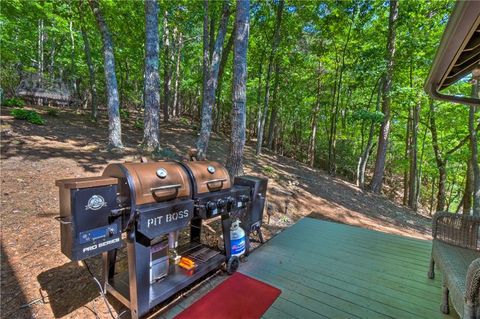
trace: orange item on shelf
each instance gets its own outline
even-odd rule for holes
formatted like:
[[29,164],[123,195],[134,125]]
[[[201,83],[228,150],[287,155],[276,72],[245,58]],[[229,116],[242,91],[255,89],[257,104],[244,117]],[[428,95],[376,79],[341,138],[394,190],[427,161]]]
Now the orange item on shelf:
[[195,265],[194,261],[189,258],[186,257],[182,257],[178,265],[183,268],[187,270],[190,270],[194,268],[195,266]]

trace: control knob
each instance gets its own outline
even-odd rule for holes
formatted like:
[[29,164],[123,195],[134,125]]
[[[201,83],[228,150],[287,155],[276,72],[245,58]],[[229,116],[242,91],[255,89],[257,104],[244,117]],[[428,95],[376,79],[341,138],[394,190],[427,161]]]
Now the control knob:
[[231,196],[230,196],[226,198],[227,206],[227,210],[230,211],[235,207],[235,198]]
[[217,203],[216,203],[212,201],[208,201],[205,206],[207,213],[208,214],[215,215],[217,211]]
[[219,199],[217,202],[217,207],[220,209],[222,209],[226,207],[227,201],[224,199]]

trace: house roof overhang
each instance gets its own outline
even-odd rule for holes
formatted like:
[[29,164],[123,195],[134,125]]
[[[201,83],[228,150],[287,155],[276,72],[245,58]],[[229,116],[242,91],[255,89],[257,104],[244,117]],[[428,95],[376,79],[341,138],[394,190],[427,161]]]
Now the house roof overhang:
[[469,104],[480,105],[480,100],[474,98],[461,96],[449,95],[440,92],[463,78],[479,65],[480,59],[480,1],[457,1],[455,7],[449,20],[436,53],[430,72],[425,85],[425,90],[432,98],[465,104]]

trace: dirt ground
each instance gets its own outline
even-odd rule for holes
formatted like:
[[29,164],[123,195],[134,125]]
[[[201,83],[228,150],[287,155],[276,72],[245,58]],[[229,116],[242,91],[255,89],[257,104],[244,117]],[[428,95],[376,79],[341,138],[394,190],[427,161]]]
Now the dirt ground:
[[[47,116],[47,109],[39,109],[48,122],[43,127],[12,119],[7,108],[2,108],[1,119],[1,310],[1,318],[111,318],[108,310],[99,294],[97,286],[81,263],[71,262],[60,252],[59,223],[53,218],[58,215],[58,190],[55,186],[56,179],[99,175],[108,163],[132,160],[139,156],[138,146],[143,133],[134,127],[132,121],[123,121],[123,140],[126,147],[122,153],[113,153],[106,151],[104,142],[107,138],[108,123],[104,120],[97,124],[91,123],[86,115],[70,110],[60,110],[57,117]],[[269,176],[268,207],[265,217],[264,235],[268,239],[305,216],[324,219],[406,236],[426,239],[430,238],[430,220],[382,197],[361,191],[351,183],[331,177],[321,171],[311,169],[297,161],[267,153],[257,158],[249,145],[246,149],[246,174]],[[167,125],[161,124],[161,145],[181,156],[195,144],[196,133],[184,120]],[[210,143],[210,159],[224,163],[228,144],[225,138],[214,135]],[[100,258],[91,258],[89,264],[95,274],[100,276]],[[125,308],[109,296],[114,312],[121,313]]]

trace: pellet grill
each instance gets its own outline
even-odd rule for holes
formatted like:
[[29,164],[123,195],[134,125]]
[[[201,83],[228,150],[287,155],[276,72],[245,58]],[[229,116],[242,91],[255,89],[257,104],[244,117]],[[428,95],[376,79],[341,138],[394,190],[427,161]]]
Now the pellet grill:
[[[230,255],[230,228],[233,218],[240,218],[245,224],[245,231],[259,230],[263,213],[268,179],[250,176],[237,177],[233,184],[227,171],[221,164],[211,161],[165,161],[151,162],[144,161],[135,163],[110,164],[105,169],[102,176],[59,180],[55,183],[60,189],[60,210],[61,250],[66,256],[75,261],[103,254],[103,281],[104,289],[130,309],[132,318],[139,318],[156,306],[211,272],[224,266],[229,274],[237,270],[239,259]],[[201,243],[202,221],[216,217],[221,217],[224,249],[222,250]],[[118,273],[115,268],[118,250],[126,245],[129,270]],[[181,256],[195,261],[195,267],[188,271],[177,264]],[[185,229],[190,230],[190,239],[186,244],[178,245],[179,233]]]

